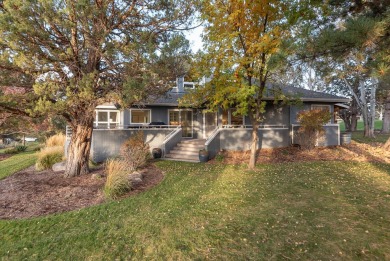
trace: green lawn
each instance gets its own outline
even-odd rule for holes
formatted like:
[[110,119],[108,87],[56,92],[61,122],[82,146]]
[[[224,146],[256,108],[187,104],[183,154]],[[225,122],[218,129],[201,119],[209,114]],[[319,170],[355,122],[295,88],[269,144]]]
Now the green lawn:
[[[384,123],[380,120],[376,120],[374,125],[374,129],[377,130],[381,130],[382,128],[382,124]],[[363,121],[358,121],[357,124],[357,129],[358,131],[362,131],[364,130],[364,126]],[[341,121],[340,124],[340,129],[341,131],[345,131],[345,126],[344,121]]]
[[253,259],[258,260],[390,260],[390,165],[384,164],[341,162],[319,162],[260,165],[256,171],[248,171],[242,166],[215,164],[198,164],[163,161],[157,163],[167,176],[157,187],[138,195],[126,199],[63,214],[26,220],[0,221],[0,260],[115,260],[167,260],[202,260],[206,259],[227,260]]
[[35,151],[27,151],[22,153],[16,154],[4,160],[0,161],[0,180],[16,172],[35,164],[37,157],[35,154]]

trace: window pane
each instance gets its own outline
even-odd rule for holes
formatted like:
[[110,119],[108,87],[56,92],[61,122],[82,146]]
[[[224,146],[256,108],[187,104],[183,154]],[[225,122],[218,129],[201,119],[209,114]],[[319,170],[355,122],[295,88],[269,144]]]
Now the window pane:
[[132,110],[131,113],[131,123],[150,123],[150,111],[148,110]]
[[228,125],[228,110],[224,110],[222,113],[222,125]]
[[169,125],[178,125],[180,124],[179,119],[179,111],[170,111],[169,114]]
[[114,123],[118,123],[119,121],[119,113],[117,112],[110,112],[110,122]]
[[239,115],[234,115],[234,113],[236,110],[237,109],[232,109],[231,112],[231,125],[243,125],[243,116]]
[[98,122],[107,122],[108,120],[108,112],[100,111],[98,113]]

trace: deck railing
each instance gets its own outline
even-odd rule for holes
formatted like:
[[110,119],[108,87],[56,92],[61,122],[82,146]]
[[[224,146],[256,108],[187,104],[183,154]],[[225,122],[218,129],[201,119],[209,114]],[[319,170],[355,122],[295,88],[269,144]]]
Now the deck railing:
[[[259,129],[284,129],[289,128],[285,125],[269,125],[263,124],[259,126]],[[250,129],[254,126],[250,125],[222,125],[222,128],[225,129],[230,129],[239,128]]]

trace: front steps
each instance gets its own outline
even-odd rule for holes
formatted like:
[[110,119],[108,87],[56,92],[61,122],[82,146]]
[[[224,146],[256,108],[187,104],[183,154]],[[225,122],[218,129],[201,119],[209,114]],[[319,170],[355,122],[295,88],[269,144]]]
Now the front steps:
[[205,148],[205,144],[206,140],[204,139],[184,139],[176,145],[169,153],[165,155],[165,159],[172,160],[180,161],[193,162],[200,162],[199,159],[199,150]]

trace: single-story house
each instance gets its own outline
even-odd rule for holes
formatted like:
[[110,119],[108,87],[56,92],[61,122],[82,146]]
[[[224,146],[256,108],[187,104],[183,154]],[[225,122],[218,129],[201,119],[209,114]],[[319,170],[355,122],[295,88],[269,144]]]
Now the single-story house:
[[[238,116],[234,114],[235,108],[213,112],[205,112],[201,109],[189,108],[180,108],[177,101],[189,90],[195,88],[194,82],[185,82],[181,77],[177,82],[177,86],[173,88],[163,96],[153,102],[131,108],[121,109],[112,104],[97,106],[92,140],[91,155],[92,160],[99,162],[118,154],[122,143],[137,132],[142,131],[146,142],[150,144],[150,149],[158,148],[162,150],[164,158],[193,161],[198,161],[198,155],[199,149],[205,148],[213,158],[220,150],[249,150],[251,142],[251,124],[249,118],[244,116]],[[338,105],[349,101],[349,99],[329,94],[289,86],[282,89],[283,94],[299,95],[302,102],[302,105],[274,105],[274,98],[269,93],[264,100],[269,100],[266,109],[264,120],[259,131],[259,148],[270,148],[287,147],[295,143],[296,132],[299,127],[296,117],[299,111],[316,108],[325,108],[335,115],[338,109]],[[340,130],[334,116],[331,122],[324,126],[325,132],[325,138],[319,146],[340,145]]]

